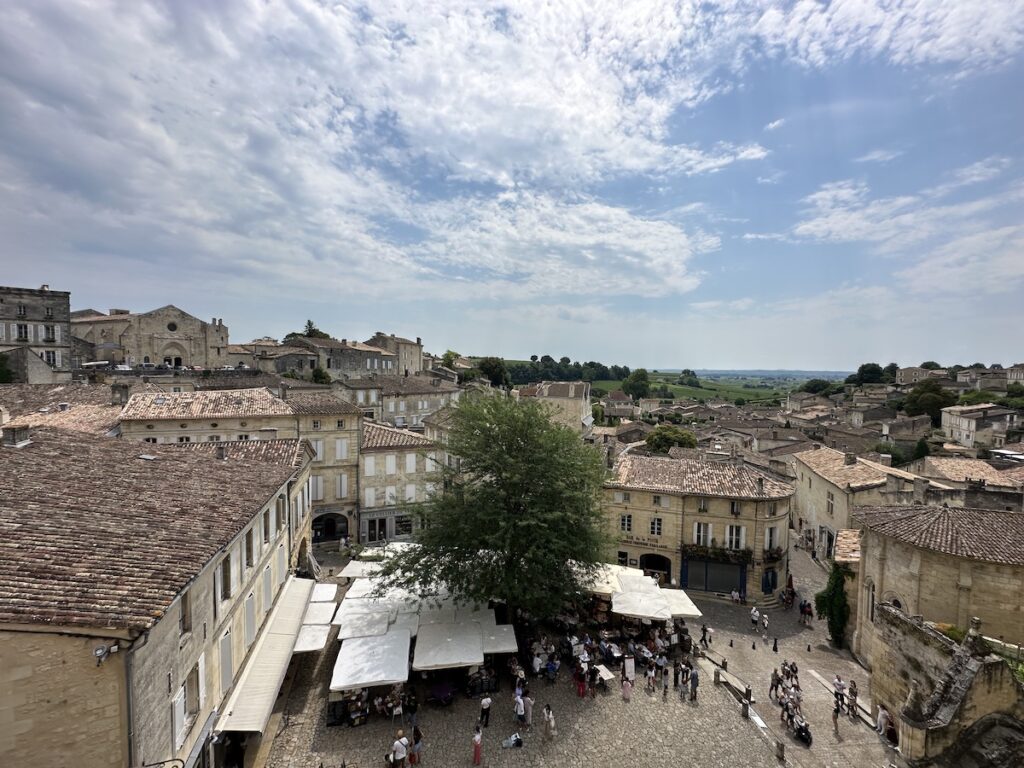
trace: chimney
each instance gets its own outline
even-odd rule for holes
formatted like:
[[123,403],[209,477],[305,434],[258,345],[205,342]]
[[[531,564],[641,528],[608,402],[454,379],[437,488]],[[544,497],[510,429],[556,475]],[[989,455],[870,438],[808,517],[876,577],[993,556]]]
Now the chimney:
[[422,341],[421,337],[416,337],[416,343],[418,346],[422,346]]
[[66,402],[59,402],[58,405],[58,410],[62,412],[68,411],[70,407],[70,404]]
[[0,405],[0,426],[6,424],[10,419],[10,414],[8,410],[4,406]]
[[6,426],[2,428],[2,443],[3,447],[16,448],[23,448],[31,443],[29,427],[25,426],[16,427]]
[[902,486],[902,479],[896,475],[892,474],[886,474],[886,482],[885,493],[888,495],[898,494]]
[[111,405],[124,405],[128,402],[130,390],[130,385],[118,382],[111,385]]
[[216,448],[215,454],[217,459],[222,460],[227,460],[227,447],[222,444],[218,444]]
[[913,483],[913,494],[915,503],[924,503],[926,498],[927,489],[929,485],[929,481],[925,478],[919,477],[915,477]]
[[49,291],[49,285],[47,284],[42,284],[40,290],[43,291]]
[[280,397],[281,400],[286,401],[288,394],[288,385],[283,382],[281,382],[279,387]]
[[348,345],[347,339],[343,338],[341,341],[342,345],[347,346],[347,343]]
[[884,466],[891,467],[892,465],[892,456],[889,454],[880,454],[878,461],[878,463]]
[[844,452],[844,465],[852,465],[856,464],[856,454],[851,452]]

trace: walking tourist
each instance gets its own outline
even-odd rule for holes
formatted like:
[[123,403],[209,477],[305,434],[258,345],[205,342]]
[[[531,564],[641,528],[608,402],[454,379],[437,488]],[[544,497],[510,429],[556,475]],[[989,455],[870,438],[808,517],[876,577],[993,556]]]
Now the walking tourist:
[[555,719],[550,704],[546,704],[544,708],[544,724],[543,737],[545,741],[551,741],[557,734]]
[[482,762],[482,735],[479,723],[475,728],[475,731],[473,737],[473,766],[479,766]]
[[778,694],[778,690],[781,683],[781,678],[777,668],[772,670],[769,691],[769,697],[772,698]]
[[409,758],[410,765],[423,763],[423,733],[419,726],[413,726],[413,743]]
[[690,673],[689,679],[690,687],[690,701],[697,701],[697,693],[699,682],[698,668],[694,667]]
[[409,745],[409,741],[402,730],[398,730],[391,750],[392,764],[393,768],[404,768],[408,752]]
[[490,710],[493,702],[490,696],[486,694],[480,703],[480,715],[479,722],[483,727],[487,727],[489,723]]
[[532,720],[533,708],[535,701],[531,696],[529,690],[525,690],[522,699],[524,710],[525,722],[525,726],[528,731],[532,728]]
[[753,630],[756,634],[760,618],[760,614],[756,606],[753,606],[751,609],[750,616]]
[[633,685],[632,681],[624,673],[623,675],[621,683],[622,698],[626,703],[630,703]]

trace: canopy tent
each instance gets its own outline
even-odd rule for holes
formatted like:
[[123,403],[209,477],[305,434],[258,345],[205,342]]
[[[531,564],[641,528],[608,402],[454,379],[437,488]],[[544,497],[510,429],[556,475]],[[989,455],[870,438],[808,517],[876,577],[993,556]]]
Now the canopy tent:
[[347,638],[342,644],[333,670],[330,691],[341,691],[374,686],[395,684],[407,681],[409,672],[408,660],[409,656],[410,636],[406,630],[395,629],[377,637]]
[[369,561],[351,560],[340,572],[339,576],[351,579],[372,576],[378,572],[381,568],[381,564],[377,562]]
[[666,621],[672,619],[672,612],[667,600],[658,592],[642,591],[616,592],[612,597],[612,611],[618,615],[635,618]]
[[332,602],[310,602],[307,607],[303,620],[303,624],[314,625],[329,625],[333,618],[337,609],[337,605]]
[[326,646],[331,627],[329,624],[314,625],[312,624],[306,624],[301,627],[292,653],[320,651]]
[[661,589],[661,595],[668,602],[673,618],[698,618],[702,616],[701,612],[683,590],[675,589]]
[[600,565],[588,590],[597,596],[609,597],[616,592],[623,591],[620,582],[620,576],[624,575],[643,576],[643,570],[614,564],[605,563]]
[[479,624],[421,624],[419,630],[413,662],[413,669],[418,671],[461,667],[479,665],[483,663],[483,646]]
[[492,626],[496,625],[496,619],[494,610],[482,605],[469,605],[465,606],[456,606],[455,619],[457,623],[476,622],[484,626]]
[[640,574],[619,573],[620,592],[642,592],[655,593],[661,591],[656,579]]
[[382,581],[374,577],[357,578],[347,591],[343,603],[353,599],[360,599],[390,605],[406,604],[408,610],[416,610],[419,604],[419,598],[411,592],[402,588],[394,587],[382,589]]
[[457,622],[457,610],[455,606],[449,605],[429,609],[425,608],[420,612],[420,626],[430,624],[453,624]]
[[417,613],[409,612],[398,612],[396,616],[392,620],[388,631],[395,629],[404,629],[408,631],[412,637],[417,637],[420,622],[420,618]]
[[314,587],[310,602],[335,602],[339,585],[331,583],[317,583]]
[[263,732],[279,694],[314,584],[312,580],[290,577],[281,590],[232,692],[225,705],[215,728],[215,732]]
[[340,624],[339,640],[346,640],[351,638],[376,637],[383,635],[388,631],[391,615],[389,611],[372,613],[354,613],[344,616],[342,621],[334,621]]
[[507,653],[515,653],[519,650],[513,625],[477,625],[480,626],[484,654]]

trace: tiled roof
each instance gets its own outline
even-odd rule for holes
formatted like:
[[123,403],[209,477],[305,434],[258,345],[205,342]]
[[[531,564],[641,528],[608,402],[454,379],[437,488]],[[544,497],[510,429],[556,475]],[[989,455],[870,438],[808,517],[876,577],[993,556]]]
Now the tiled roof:
[[577,398],[581,399],[589,397],[591,385],[587,382],[542,382],[537,384],[525,386],[519,389],[520,396],[525,397],[554,398]]
[[[12,417],[39,411],[44,408],[51,410],[57,410],[60,403],[68,403],[72,405],[92,405],[101,406],[111,403],[111,386],[72,383],[39,385],[23,384],[0,384],[0,404],[6,408]],[[139,382],[132,386],[131,392],[160,392],[156,386]]]
[[360,351],[375,352],[385,356],[390,356],[394,358],[395,354],[385,349],[357,341],[339,340],[333,338],[327,339],[304,337],[294,337],[294,341],[306,342],[312,346],[327,349],[350,349]]
[[361,451],[406,448],[426,448],[433,447],[434,443],[420,434],[405,430],[382,425],[375,422],[366,421],[363,425],[363,439]]
[[294,473],[294,468],[238,459],[216,460],[200,452],[54,430],[37,430],[25,448],[0,448],[0,622],[81,627],[145,629],[157,622],[180,591],[227,544]]
[[611,401],[620,401],[632,404],[632,398],[621,390],[615,390],[607,395],[606,400]]
[[302,467],[307,450],[312,457],[312,448],[302,439],[270,439],[262,440],[200,442],[178,444],[174,447],[195,451],[220,458],[217,453],[222,450],[227,460],[236,459],[263,462],[293,467]]
[[953,481],[962,482],[968,480],[984,480],[989,485],[1016,486],[1019,482],[1015,482],[1005,472],[1001,472],[983,460],[963,457],[935,457],[929,456],[925,458],[922,474],[932,477],[937,477]]
[[1024,513],[930,506],[856,507],[851,511],[855,520],[873,531],[917,547],[959,557],[1017,566],[1024,565]]
[[110,434],[118,427],[121,405],[69,404],[68,410],[48,409],[44,412],[29,412],[11,420],[7,426],[17,427],[26,426],[31,428],[48,427],[102,436]]
[[447,393],[458,391],[459,387],[455,384],[440,378],[427,375],[421,376],[377,376],[372,378],[350,379],[339,382],[345,387],[351,389],[380,389],[382,396],[396,396],[418,394]]
[[297,414],[360,414],[361,410],[350,403],[341,399],[332,389],[322,391],[288,391],[286,401],[288,406]]
[[835,562],[848,564],[859,563],[861,557],[860,540],[860,532],[856,529],[843,529],[837,532],[833,558]]
[[[749,467],[737,466],[731,463],[682,458],[653,457],[628,454],[619,459],[608,486],[673,493],[745,499],[777,499],[789,497],[795,492],[793,488]],[[763,481],[763,492],[759,492],[758,480]]]
[[[917,476],[908,472],[869,461],[858,456],[853,464],[845,464],[845,453],[832,449],[823,447],[818,449],[805,451],[794,454],[795,458],[806,466],[812,471],[840,488],[850,487],[855,490],[885,484],[887,476],[892,475],[912,482]],[[935,487],[947,488],[934,482]]]
[[1013,484],[1024,484],[1024,465],[1021,465],[1004,470],[1000,473],[1004,479],[999,482],[1000,485]]
[[454,414],[454,409],[450,406],[446,406],[439,409],[433,413],[426,416],[421,420],[423,424],[442,427],[450,424]]
[[186,393],[149,393],[132,395],[121,414],[122,421],[134,420],[189,419],[201,418],[288,415],[293,412],[289,405],[265,388],[201,391]]

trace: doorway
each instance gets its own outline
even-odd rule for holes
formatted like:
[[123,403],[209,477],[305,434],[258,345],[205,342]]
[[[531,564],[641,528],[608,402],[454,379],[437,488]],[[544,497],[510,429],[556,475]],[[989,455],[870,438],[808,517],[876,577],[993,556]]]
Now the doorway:
[[644,571],[645,575],[657,577],[659,584],[668,584],[671,579],[671,563],[670,559],[662,555],[656,554],[645,554],[640,556],[639,561],[639,567]]
[[370,543],[381,541],[385,541],[387,537],[386,530],[387,518],[380,518],[376,519],[371,519],[367,521],[367,542]]

